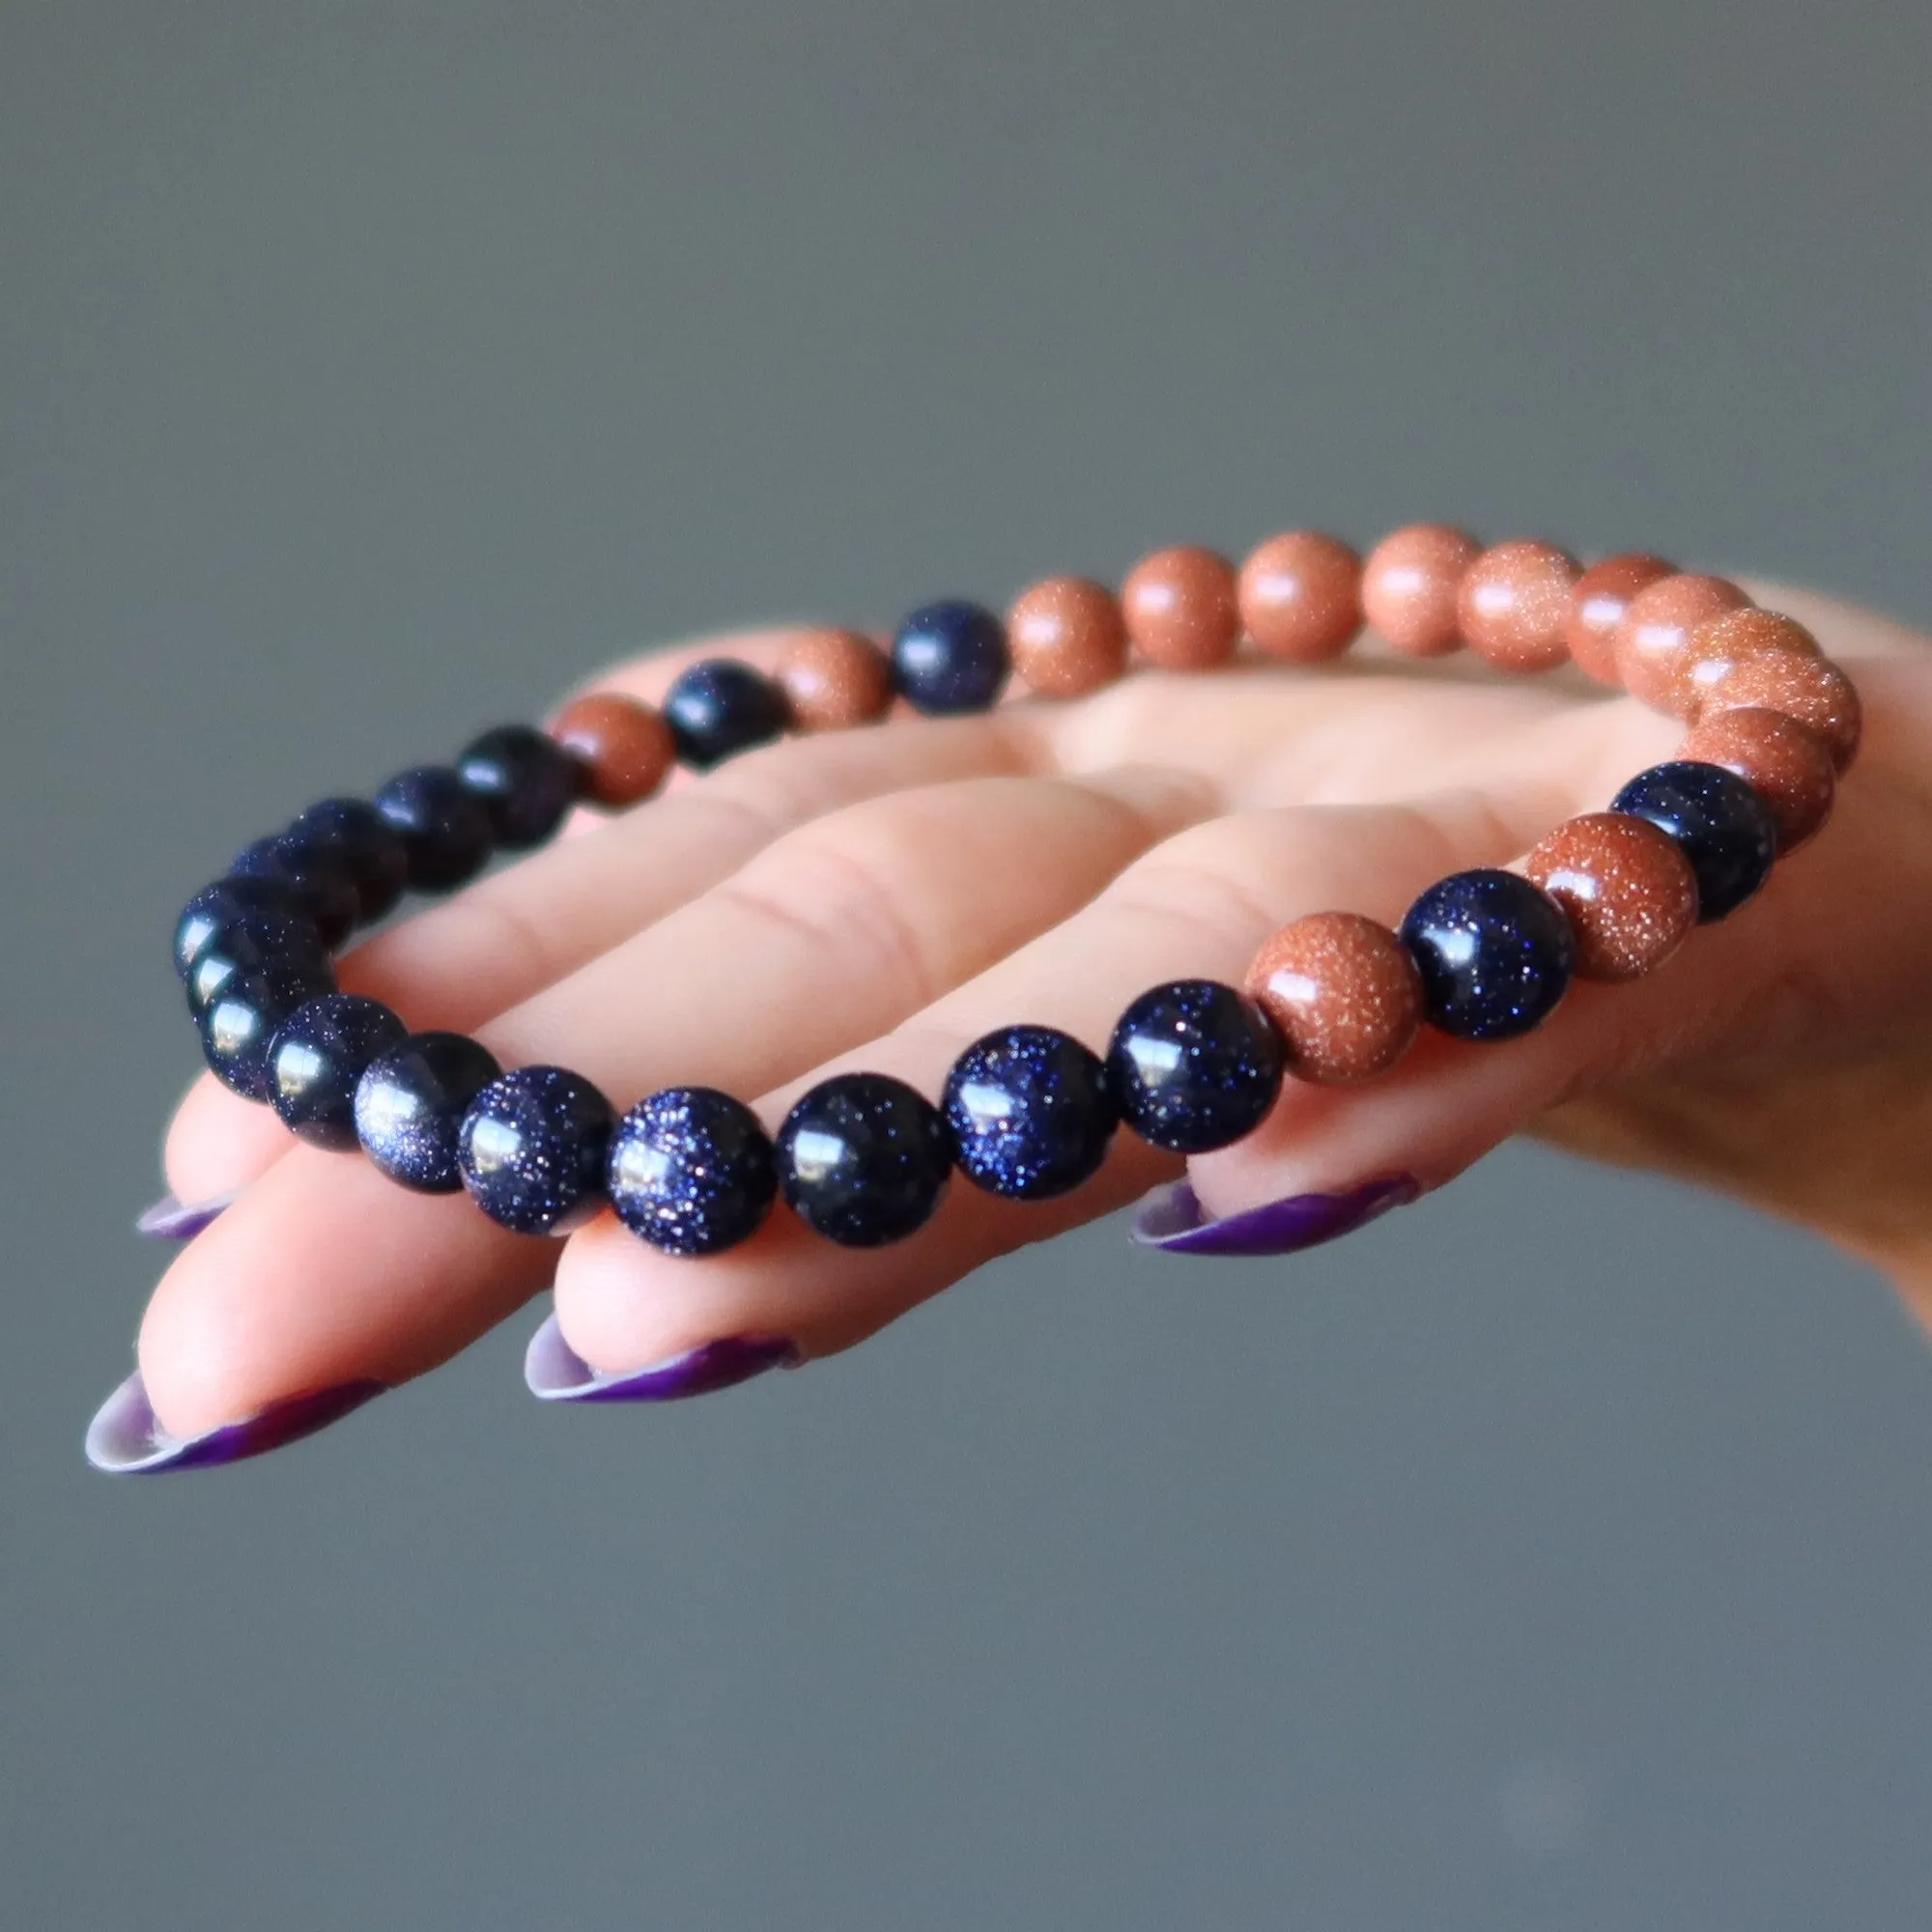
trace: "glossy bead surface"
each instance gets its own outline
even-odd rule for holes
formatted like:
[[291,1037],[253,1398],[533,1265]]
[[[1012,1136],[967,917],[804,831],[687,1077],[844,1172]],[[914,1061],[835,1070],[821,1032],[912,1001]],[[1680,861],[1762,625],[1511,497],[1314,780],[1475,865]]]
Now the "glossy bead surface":
[[494,839],[485,805],[466,786],[453,767],[419,766],[396,775],[378,791],[374,801],[379,813],[401,840],[406,856],[409,885],[422,891],[448,890],[469,881],[487,864]]
[[485,1214],[512,1232],[530,1235],[564,1233],[587,1217],[601,1202],[613,1112],[606,1097],[585,1078],[561,1066],[532,1065],[506,1071],[479,1091],[462,1123],[458,1141],[458,1163],[464,1186]]
[[664,1090],[645,1097],[618,1122],[610,1140],[605,1184],[613,1210],[628,1229],[661,1251],[677,1256],[697,1257],[723,1252],[749,1238],[765,1220],[776,1197],[778,1182],[775,1150],[756,1116],[742,1101],[711,1088],[686,1087]]
[[329,851],[339,859],[358,894],[360,923],[370,923],[387,914],[401,897],[408,882],[408,862],[402,840],[371,803],[355,798],[331,797],[307,808],[290,824],[289,836]]
[[1773,652],[1788,652],[1803,658],[1816,659],[1820,654],[1816,639],[1807,628],[1781,613],[1746,606],[1718,615],[1696,626],[1688,637],[1678,666],[1678,686],[1673,709],[1678,716],[1691,720],[1700,714],[1707,694],[1726,676],[1733,665]]
[[480,735],[457,757],[455,768],[465,786],[481,801],[489,816],[495,844],[506,850],[526,850],[547,840],[555,831],[580,792],[580,765],[552,738],[528,725],[518,724],[497,727]]
[[1762,709],[1741,708],[1709,715],[1689,733],[1677,755],[1684,759],[1719,766],[1744,779],[1766,804],[1776,825],[1778,856],[1797,850],[1823,827],[1835,802],[1836,776],[1828,746],[1811,728],[1781,713]]
[[847,629],[813,629],[794,638],[780,661],[776,677],[786,698],[794,727],[806,731],[851,728],[882,719],[891,707],[894,692],[892,668],[885,654],[870,639]]
[[1361,559],[1350,547],[1320,531],[1293,531],[1273,537],[1261,545],[1245,559],[1237,582],[1238,607],[1247,633],[1264,654],[1294,662],[1313,662],[1332,658],[1346,650],[1361,627]]
[[198,1023],[204,1059],[221,1083],[249,1100],[264,1100],[270,1094],[269,1053],[273,1037],[285,1021],[305,1002],[334,989],[332,980],[324,972],[300,964],[281,963],[253,968],[234,975],[207,1006]]
[[1426,1018],[1438,1030],[1464,1040],[1503,1041],[1533,1031],[1554,1009],[1570,984],[1575,943],[1560,907],[1527,880],[1499,869],[1481,868],[1449,875],[1418,896],[1404,919],[1400,933],[1416,957],[1424,986]]
[[921,607],[905,618],[895,637],[892,655],[896,689],[919,711],[931,716],[981,712],[995,705],[1009,677],[1009,660],[1006,633],[997,615],[965,600],[942,600]]
[[1616,795],[1611,810],[1647,819],[1678,843],[1697,878],[1700,924],[1724,919],[1753,896],[1769,876],[1776,854],[1776,827],[1768,808],[1745,781],[1719,766],[1678,760],[1652,767],[1632,779]]
[[1584,571],[1573,587],[1564,639],[1571,660],[1592,679],[1613,687],[1620,682],[1614,648],[1614,635],[1635,594],[1662,579],[1677,574],[1677,566],[1652,554],[1625,553],[1605,557]]
[[1825,743],[1841,777],[1855,759],[1861,737],[1862,714],[1861,699],[1849,677],[1836,666],[1821,658],[1816,659],[1774,651],[1733,664],[1705,692],[1698,712],[1698,723],[1726,711],[1747,708],[1771,710],[1792,718],[1816,733]]
[[1159,550],[1135,564],[1120,590],[1122,616],[1132,646],[1151,663],[1172,671],[1204,670],[1225,662],[1235,650],[1241,629],[1235,569],[1228,559],[1212,550],[1191,545]]
[[255,840],[236,855],[229,867],[230,876],[263,878],[282,885],[294,894],[299,914],[311,923],[325,946],[332,950],[346,939],[359,918],[359,897],[344,859],[331,849],[307,838],[282,834]]
[[789,1111],[777,1139],[780,1183],[789,1207],[814,1233],[842,1245],[867,1248],[904,1238],[925,1223],[940,1203],[950,1169],[949,1140],[940,1112],[905,1083],[885,1075],[859,1072],[835,1076],[808,1092]]
[[1476,538],[1460,529],[1439,524],[1419,524],[1397,529],[1376,546],[1362,566],[1361,600],[1365,620],[1392,648],[1410,657],[1431,657],[1454,651],[1459,646],[1458,596],[1463,576],[1482,553]]
[[1090,693],[1117,679],[1124,668],[1127,641],[1124,620],[1113,594],[1099,583],[1078,577],[1059,577],[1031,586],[1014,601],[1006,619],[1009,646],[1014,671],[1030,689],[1049,697],[1071,698]]
[[270,1049],[270,1102],[286,1126],[303,1142],[337,1151],[355,1149],[355,1099],[360,1078],[372,1062],[402,1043],[408,1030],[398,1015],[378,1002],[356,995],[329,993],[311,1000],[297,1009],[275,1034]]
[[210,884],[188,900],[178,919],[172,940],[172,953],[178,975],[185,980],[203,951],[222,927],[250,913],[273,913],[286,916],[298,913],[298,895],[291,885],[268,878],[229,876]]
[[1570,924],[1575,943],[1575,972],[1578,978],[1608,982],[1628,981],[1658,968],[1676,952],[1698,919],[1697,883],[1689,862],[1671,838],[1646,820],[1618,812],[1583,814],[1557,827],[1534,847],[1524,863],[1525,875],[1559,906]]
[[1245,989],[1270,1019],[1285,1043],[1288,1072],[1316,1085],[1352,1085],[1380,1075],[1396,1065],[1413,1042],[1422,1021],[1422,981],[1412,954],[1395,933],[1373,920],[1346,912],[1323,912],[1293,922],[1266,939],[1248,970]]
[[1128,1007],[1113,1032],[1106,1060],[1108,1085],[1124,1122],[1150,1144],[1175,1152],[1202,1152],[1232,1144],[1251,1132],[1267,1115],[1283,1084],[1283,1042],[1259,1006],[1234,987],[1202,979],[1173,981],[1148,990]]
[[624,809],[654,795],[676,763],[676,747],[669,726],[653,707],[615,692],[589,693],[570,702],[552,723],[551,735],[579,763],[582,795],[608,809]]
[[1566,638],[1573,591],[1581,568],[1566,552],[1545,542],[1514,539],[1487,550],[1463,573],[1458,590],[1458,626],[1465,645],[1499,669],[1524,674],[1555,668],[1569,658]]
[[966,1050],[951,1068],[941,1102],[957,1167],[975,1185],[1007,1198],[1042,1201],[1063,1194],[1086,1181],[1102,1165],[1118,1118],[1100,1059],[1077,1040],[1055,1029],[1022,1024],[986,1035]]
[[690,666],[675,678],[664,697],[663,716],[671,732],[678,757],[693,769],[707,770],[729,757],[781,737],[789,720],[783,693],[770,677],[734,659],[711,659]]
[[412,1035],[370,1065],[357,1084],[354,1110],[357,1140],[374,1165],[389,1179],[412,1190],[429,1193],[457,1193],[463,1185],[457,1161],[460,1127],[475,1095],[501,1071],[496,1058],[476,1040],[456,1033],[436,1031]]
[[1679,573],[1657,581],[1633,597],[1611,637],[1618,678],[1630,695],[1650,707],[1675,715],[1683,715],[1682,682],[1683,661],[1690,633],[1707,620],[1749,603],[1744,591],[1726,580],[1690,573]]
[[185,983],[189,1010],[197,1019],[237,975],[268,967],[287,967],[302,971],[320,983],[333,983],[327,954],[312,925],[298,914],[271,912],[240,914],[219,928],[203,943]]

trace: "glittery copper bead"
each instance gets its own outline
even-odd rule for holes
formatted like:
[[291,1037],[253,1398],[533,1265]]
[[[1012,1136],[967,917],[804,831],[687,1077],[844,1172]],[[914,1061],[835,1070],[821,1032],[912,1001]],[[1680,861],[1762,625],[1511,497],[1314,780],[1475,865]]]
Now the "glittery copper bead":
[[1747,607],[1725,611],[1697,625],[1689,635],[1677,667],[1675,713],[1692,719],[1700,712],[1706,693],[1718,683],[1732,664],[1772,651],[1788,651],[1803,657],[1818,657],[1820,649],[1811,632],[1794,619],[1773,611]]
[[587,774],[585,793],[598,804],[612,808],[628,807],[654,794],[673,766],[676,750],[668,724],[653,707],[614,692],[591,693],[569,703],[551,724],[550,735],[577,758]]
[[1246,989],[1274,1022],[1287,1046],[1289,1070],[1303,1080],[1321,1085],[1350,1085],[1376,1077],[1395,1065],[1414,1041],[1423,1014],[1423,985],[1413,956],[1396,934],[1378,923],[1351,913],[1328,912],[1300,919],[1275,932],[1264,944],[1248,970]]
[[1862,713],[1858,692],[1844,672],[1826,660],[1777,650],[1733,664],[1705,691],[1697,722],[1736,709],[1767,709],[1780,713],[1810,728],[1824,741],[1841,776],[1855,759],[1861,734]]
[[1346,650],[1361,627],[1360,581],[1362,560],[1350,547],[1330,536],[1311,530],[1281,534],[1261,544],[1243,563],[1236,587],[1242,623],[1259,649],[1269,656],[1299,662],[1324,661]]
[[1589,677],[1612,687],[1620,682],[1612,638],[1633,598],[1653,583],[1677,573],[1677,566],[1651,554],[1628,553],[1606,557],[1585,570],[1573,588],[1564,639],[1572,659]]
[[882,718],[893,702],[892,666],[882,650],[863,635],[844,629],[825,628],[807,631],[790,641],[777,668],[776,677],[786,697],[793,723],[803,732],[848,728]]
[[1744,591],[1724,579],[1685,573],[1659,580],[1634,597],[1611,638],[1618,675],[1629,694],[1649,707],[1684,716],[1680,686],[1683,660],[1690,633],[1706,620],[1749,603]]
[[1370,627],[1396,650],[1411,657],[1431,657],[1454,651],[1461,641],[1457,613],[1458,592],[1464,573],[1482,553],[1478,540],[1462,530],[1438,524],[1417,524],[1395,530],[1373,549],[1363,566],[1361,587],[1362,611]]
[[1766,804],[1776,826],[1779,856],[1798,848],[1821,830],[1833,808],[1837,781],[1829,747],[1815,731],[1779,712],[1743,707],[1709,715],[1690,732],[1677,757],[1720,766],[1744,779]]
[[1128,636],[1140,654],[1160,668],[1179,671],[1205,669],[1225,662],[1234,651],[1241,629],[1234,566],[1217,553],[1196,546],[1179,546],[1156,552],[1136,564],[1122,585],[1121,602]]
[[1648,821],[1623,813],[1605,812],[1575,817],[1554,829],[1528,855],[1523,868],[1527,877],[1562,908],[1576,939],[1576,974],[1586,979],[1607,981],[1630,980],[1655,969],[1674,952],[1696,923],[1699,903],[1694,873],[1674,840]]
[[1547,543],[1515,539],[1486,550],[1463,575],[1458,595],[1458,622],[1462,637],[1470,649],[1499,668],[1518,673],[1552,669],[1567,660],[1566,633],[1572,593],[1581,568],[1570,554]]
[[1030,688],[1047,696],[1069,698],[1085,695],[1120,677],[1124,666],[1128,639],[1123,617],[1113,593],[1100,584],[1079,577],[1060,577],[1031,586],[1014,601],[1007,619],[1009,647],[1015,671]]

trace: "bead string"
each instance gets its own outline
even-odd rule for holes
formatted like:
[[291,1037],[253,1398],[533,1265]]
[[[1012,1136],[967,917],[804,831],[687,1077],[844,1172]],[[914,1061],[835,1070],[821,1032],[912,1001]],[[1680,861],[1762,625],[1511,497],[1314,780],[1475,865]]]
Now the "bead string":
[[[1199,1153],[1238,1142],[1265,1119],[1287,1076],[1337,1086],[1372,1079],[1398,1064],[1425,1023],[1471,1041],[1517,1038],[1548,1016],[1573,978],[1626,981],[1661,966],[1697,923],[1722,920],[1760,889],[1775,860],[1817,834],[1859,744],[1856,691],[1795,620],[1754,607],[1735,584],[1633,553],[1583,568],[1563,550],[1529,540],[1490,547],[1443,525],[1398,529],[1363,559],[1333,536],[1294,531],[1264,542],[1238,569],[1212,551],[1184,546],[1147,556],[1114,592],[1073,576],[1035,584],[1001,618],[963,600],[923,605],[897,629],[889,653],[854,631],[820,629],[797,637],[773,677],[727,658],[691,665],[657,708],[607,692],[577,698],[544,731],[513,724],[484,733],[449,766],[412,767],[364,801],[329,798],[248,848],[181,914],[173,948],[209,1065],[235,1093],[269,1103],[304,1142],[366,1154],[400,1185],[430,1193],[467,1189],[490,1217],[522,1234],[564,1233],[607,1202],[635,1234],[672,1255],[712,1255],[750,1237],[780,1195],[821,1236],[859,1247],[903,1238],[932,1215],[952,1171],[1000,1196],[1047,1200],[1092,1178],[1120,1124],[1169,1151]],[[1228,661],[1244,635],[1263,656],[1306,665],[1344,652],[1367,622],[1396,652],[1424,659],[1465,646],[1504,671],[1534,673],[1567,662],[1692,725],[1676,758],[1635,776],[1604,811],[1559,825],[1514,868],[1460,871],[1428,888],[1395,930],[1347,911],[1300,918],[1266,939],[1240,988],[1200,979],[1161,984],[1130,1003],[1101,1056],[1054,1028],[1010,1026],[975,1042],[952,1066],[938,1103],[883,1074],[843,1073],[807,1092],[772,1137],[742,1100],[704,1087],[652,1093],[622,1118],[589,1081],[561,1066],[501,1067],[483,1045],[457,1033],[412,1033],[383,1004],[336,990],[328,954],[411,889],[447,891],[474,876],[492,854],[539,845],[578,803],[623,810],[654,794],[678,760],[699,771],[790,730],[846,729],[882,719],[896,699],[928,716],[978,712],[995,704],[1012,674],[1044,697],[1077,697],[1123,674],[1131,656],[1168,670],[1202,670]]]

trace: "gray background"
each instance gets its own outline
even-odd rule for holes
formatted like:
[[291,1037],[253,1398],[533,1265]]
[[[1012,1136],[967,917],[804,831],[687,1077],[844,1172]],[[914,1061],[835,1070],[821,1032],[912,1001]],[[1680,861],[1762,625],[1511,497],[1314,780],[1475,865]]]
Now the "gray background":
[[516,1329],[317,1441],[234,1472],[113,1485],[78,1456],[162,1258],[128,1232],[156,1183],[156,1125],[193,1061],[159,945],[174,903],[243,836],[324,789],[373,781],[639,640],[786,613],[873,617],[951,588],[993,597],[1054,568],[1114,574],[1151,544],[1197,535],[1234,547],[1303,520],[1364,536],[1418,514],[1780,572],[1928,618],[1928,25],[1925,8],[1090,5],[227,6],[0,0],[0,793],[5,795],[4,1327],[0,1368],[0,1921],[14,1927],[733,1927],[1855,1928],[1922,1926],[1932,1896],[1932,1374],[1918,1335],[1869,1275],[1731,1207],[1521,1151],[1340,1248],[1287,1264],[1188,1264],[1126,1253],[1118,1223],[995,1268],[855,1355],[680,1411],[544,1412],[521,1391]]

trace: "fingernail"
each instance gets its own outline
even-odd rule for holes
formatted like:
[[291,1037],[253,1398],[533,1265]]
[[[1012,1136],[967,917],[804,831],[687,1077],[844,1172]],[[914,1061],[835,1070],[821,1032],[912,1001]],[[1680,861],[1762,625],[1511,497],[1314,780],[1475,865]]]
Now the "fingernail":
[[151,1237],[185,1241],[200,1234],[238,1198],[238,1189],[195,1203],[183,1203],[170,1191],[139,1215],[135,1224],[138,1233]]
[[1421,1191],[1414,1177],[1406,1174],[1378,1179],[1347,1193],[1303,1193],[1215,1220],[1206,1216],[1190,1183],[1185,1179],[1158,1189],[1142,1200],[1130,1232],[1136,1243],[1171,1252],[1210,1256],[1278,1256],[1297,1252],[1351,1233],[1386,1212],[1415,1200]]
[[803,1358],[794,1344],[782,1337],[746,1336],[716,1340],[653,1365],[620,1375],[604,1375],[592,1369],[569,1347],[552,1314],[534,1333],[526,1350],[525,1373],[527,1388],[540,1399],[552,1402],[658,1403],[685,1399],[734,1386],[777,1367],[796,1367]]
[[385,1384],[372,1380],[357,1380],[275,1403],[253,1416],[190,1438],[178,1438],[165,1430],[154,1413],[138,1370],[115,1390],[95,1416],[86,1435],[86,1458],[96,1468],[118,1475],[218,1465],[264,1454],[324,1429],[384,1391]]

